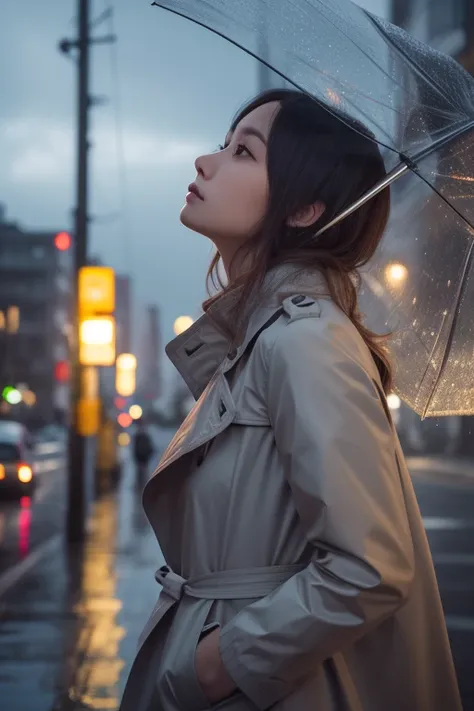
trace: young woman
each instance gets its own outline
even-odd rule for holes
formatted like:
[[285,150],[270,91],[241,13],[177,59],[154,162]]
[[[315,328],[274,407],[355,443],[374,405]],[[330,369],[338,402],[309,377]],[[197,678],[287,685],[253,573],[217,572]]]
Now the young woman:
[[217,249],[210,274],[222,263],[228,278],[218,294],[204,304],[205,315],[166,348],[198,402],[176,435],[144,492],[144,507],[168,563],[155,574],[163,587],[156,607],[145,629],[122,702],[122,711],[198,711],[211,708],[238,711],[458,711],[461,707],[435,575],[417,503],[385,402],[391,383],[391,369],[383,341],[363,327],[357,306],[357,270],[369,260],[382,237],[389,211],[389,193],[384,191],[340,223],[319,234],[321,229],[384,176],[384,165],[376,144],[362,125],[327,111],[306,95],[280,89],[259,96],[236,117],[219,151],[196,159],[196,176],[181,214],[182,224],[212,240]]

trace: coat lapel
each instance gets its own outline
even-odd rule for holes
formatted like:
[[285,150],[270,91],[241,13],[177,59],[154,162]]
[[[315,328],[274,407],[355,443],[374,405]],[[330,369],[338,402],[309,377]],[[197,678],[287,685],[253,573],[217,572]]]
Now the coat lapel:
[[283,299],[292,293],[325,293],[322,277],[313,271],[304,275],[293,267],[285,266],[272,272],[268,276],[259,307],[255,309],[250,318],[244,339],[238,348],[232,350],[230,340],[218,323],[224,322],[235,300],[236,294],[231,292],[222,296],[192,327],[169,343],[166,349],[167,354],[182,376],[197,401],[169,445],[152,477],[156,477],[177,460],[186,454],[204,445],[226,429],[235,420],[236,408],[226,375],[235,367],[244,354],[251,340],[280,307]]
[[186,418],[170,443],[153,475],[153,479],[179,458],[192,451],[204,445],[226,429],[233,421],[235,417],[235,404],[226,378],[221,368],[213,377]]

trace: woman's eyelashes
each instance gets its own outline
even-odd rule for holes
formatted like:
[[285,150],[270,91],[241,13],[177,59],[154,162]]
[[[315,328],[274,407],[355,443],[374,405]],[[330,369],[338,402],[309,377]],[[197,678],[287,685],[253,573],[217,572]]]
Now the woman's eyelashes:
[[[243,144],[237,144],[233,155],[238,156],[245,154],[252,158],[254,157],[247,147]],[[228,148],[230,144],[226,144],[228,145],[218,145],[216,152],[222,151]]]

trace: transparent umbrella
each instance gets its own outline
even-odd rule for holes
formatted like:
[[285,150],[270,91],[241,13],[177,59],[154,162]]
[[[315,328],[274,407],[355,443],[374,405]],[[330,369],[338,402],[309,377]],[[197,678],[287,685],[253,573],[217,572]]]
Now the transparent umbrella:
[[378,253],[363,273],[361,301],[367,325],[377,332],[393,331],[391,347],[396,369],[396,393],[421,416],[474,414],[474,80],[456,61],[422,44],[397,27],[365,11],[347,0],[167,0],[153,3],[204,26],[256,57],[287,81],[333,111],[341,110],[362,122],[373,132],[384,156],[387,178],[336,219],[340,220],[390,183],[392,198],[391,218]]

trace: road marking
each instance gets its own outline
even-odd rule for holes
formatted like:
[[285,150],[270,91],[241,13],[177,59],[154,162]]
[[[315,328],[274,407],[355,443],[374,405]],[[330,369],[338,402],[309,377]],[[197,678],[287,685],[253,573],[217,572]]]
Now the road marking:
[[36,474],[42,474],[46,472],[54,471],[65,464],[65,460],[62,458],[48,458],[50,459],[40,460],[35,462],[34,467]]
[[452,615],[446,615],[446,623],[448,630],[459,631],[474,631],[474,617],[464,617]]
[[64,453],[65,448],[62,443],[39,443],[34,450],[34,455],[39,456]]
[[424,517],[423,520],[425,530],[456,530],[470,528],[474,528],[474,520],[470,520],[454,518],[434,517]]
[[17,584],[22,577],[39,563],[42,559],[51,554],[58,546],[62,538],[61,534],[56,534],[33,550],[32,553],[21,561],[8,568],[4,573],[0,575],[0,598],[8,591]]

